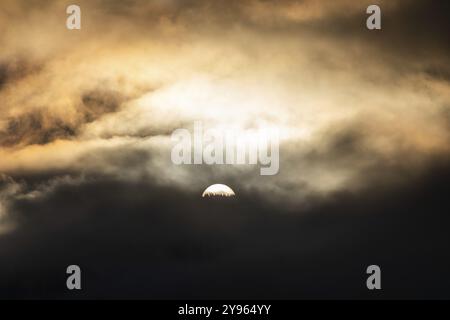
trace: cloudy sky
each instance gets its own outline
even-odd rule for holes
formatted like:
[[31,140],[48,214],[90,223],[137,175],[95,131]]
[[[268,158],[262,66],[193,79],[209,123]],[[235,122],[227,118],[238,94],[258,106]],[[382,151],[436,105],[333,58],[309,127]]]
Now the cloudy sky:
[[[447,192],[450,181],[450,60],[448,1],[403,0],[373,1],[165,0],[77,0],[82,12],[82,30],[66,30],[66,1],[2,0],[0,9],[0,298],[412,298],[449,297],[450,283],[445,273],[450,266],[450,204]],[[172,132],[178,128],[191,128],[196,120],[212,128],[231,127],[239,134],[265,127],[280,129],[280,170],[275,176],[261,176],[257,165],[174,165],[171,160]],[[66,266],[77,263],[83,271],[83,291],[74,293],[65,289]],[[201,199],[202,190],[214,183],[227,183],[237,194],[233,199]],[[383,292],[371,293],[365,287],[367,265],[381,265]],[[376,2],[382,9],[382,31],[370,31],[365,27],[367,6]]]

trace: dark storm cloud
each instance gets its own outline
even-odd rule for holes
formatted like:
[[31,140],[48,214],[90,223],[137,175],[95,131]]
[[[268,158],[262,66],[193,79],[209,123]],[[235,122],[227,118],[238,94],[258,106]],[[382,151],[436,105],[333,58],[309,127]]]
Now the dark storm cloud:
[[27,112],[12,118],[7,121],[6,128],[0,132],[0,146],[4,146],[8,147],[18,145],[41,144],[46,144],[58,139],[69,139],[76,136],[83,125],[96,121],[103,115],[116,112],[119,108],[124,99],[119,93],[114,91],[93,90],[83,94],[80,98],[80,105],[77,109],[77,116],[76,120],[60,118],[52,115],[45,109]]
[[[370,298],[372,293],[365,289],[365,268],[373,263],[381,265],[383,273],[383,291],[380,298],[419,298],[446,297],[449,284],[444,275],[450,264],[447,248],[449,236],[445,227],[450,222],[447,213],[450,208],[445,192],[450,178],[448,163],[438,162],[418,179],[411,180],[410,187],[399,189],[390,186],[357,194],[342,192],[316,204],[301,214],[293,214],[284,207],[266,202],[263,194],[239,192],[237,198],[225,200],[208,199],[201,201],[197,192],[187,192],[171,188],[158,187],[147,181],[128,183],[111,180],[96,181],[76,186],[63,186],[38,201],[24,199],[15,202],[14,207],[22,227],[17,232],[1,236],[0,254],[8,262],[0,265],[0,297],[91,298],[100,297],[121,298],[318,298]],[[65,290],[65,266],[76,263],[83,269],[83,291],[77,294]]]
[[[444,0],[430,1],[400,1],[397,7],[383,10],[383,1],[379,2],[382,9],[382,30],[378,32],[370,32],[364,28],[365,21],[359,13],[351,17],[342,16],[338,19],[326,20],[324,32],[332,32],[348,41],[348,45],[352,47],[352,40],[362,43],[372,50],[375,56],[387,57],[394,60],[394,64],[398,64],[399,57],[404,63],[413,62],[419,67],[432,65],[437,63],[448,72],[450,49],[448,38],[450,30],[450,22],[448,18],[449,2]],[[406,65],[410,68],[416,66]]]
[[[430,1],[413,0],[393,1],[366,1],[354,2],[336,1],[343,4],[314,19],[303,21],[282,20],[277,24],[266,24],[264,20],[253,26],[259,31],[283,35],[298,35],[299,39],[304,36],[326,39],[338,46],[322,52],[318,51],[315,58],[322,65],[336,70],[350,68],[355,71],[366,70],[365,79],[371,81],[380,82],[400,80],[409,75],[420,74],[431,76],[436,75],[438,80],[442,80],[449,72],[450,58],[450,48],[448,37],[450,31],[449,2],[444,0]],[[366,30],[366,20],[369,15],[365,13],[367,7],[372,4],[378,4],[382,11],[382,30],[376,31]],[[344,53],[348,58],[343,61],[335,58],[337,53]],[[380,68],[384,71],[381,78],[376,68]],[[435,72],[429,70],[440,70]]]
[[90,122],[94,121],[104,114],[116,112],[119,108],[124,99],[121,96],[119,92],[112,92],[97,90],[92,90],[92,91],[84,93],[81,98],[83,106],[85,110],[85,121]]
[[450,82],[450,68],[449,68],[445,66],[432,66],[432,65],[423,71],[431,77],[435,79],[447,82]]
[[6,61],[0,61],[0,91],[8,85],[14,85],[15,82],[29,75],[31,75],[41,70],[42,66],[41,64],[33,63],[29,62],[25,59],[17,58],[11,59],[11,58]]
[[[128,1],[83,1],[83,38],[74,39],[62,34],[75,54],[67,57],[63,47],[45,56],[45,69],[25,61],[0,63],[0,95],[12,89],[17,113],[1,115],[0,147],[6,147],[3,156],[19,148],[1,163],[7,174],[0,179],[0,211],[0,224],[3,214],[16,228],[0,235],[0,269],[0,297],[10,298],[106,298],[256,298],[373,297],[365,288],[365,268],[372,263],[383,266],[383,294],[385,298],[449,297],[450,282],[444,279],[450,263],[448,252],[449,201],[446,192],[450,178],[446,145],[450,120],[444,89],[432,91],[433,81],[448,85],[448,3],[443,1],[381,1],[383,30],[370,32],[365,27],[367,1],[332,1],[322,3],[311,1],[221,1]],[[281,145],[280,175],[261,178],[257,168],[241,171],[215,166],[174,167],[170,161],[170,151],[159,138],[167,139],[173,129],[190,127],[193,116],[178,115],[177,111],[193,111],[199,106],[171,110],[171,102],[205,89],[195,81],[179,88],[176,75],[211,71],[184,58],[184,47],[193,44],[195,57],[216,49],[214,59],[205,58],[206,64],[227,65],[230,56],[224,48],[236,46],[238,55],[244,52],[249,58],[212,77],[245,77],[247,66],[257,74],[262,100],[266,97],[259,82],[275,63],[271,87],[285,77],[307,96],[309,88],[313,97],[288,109],[282,109],[302,95],[280,99],[278,112],[292,119],[294,127],[301,127],[304,121],[294,111],[311,108],[313,114],[335,113],[333,108],[320,110],[328,94],[333,106],[344,114],[367,99],[370,111],[388,114],[384,122],[371,114],[345,121],[328,120],[307,145],[291,140]],[[219,181],[231,185],[239,197],[225,201],[199,198],[204,186]],[[70,264],[79,264],[83,271],[83,291],[77,294],[65,290],[65,268]],[[176,78],[174,91],[155,90],[163,102],[158,110],[148,93],[159,87],[149,80],[154,73]],[[164,60],[166,51],[150,54],[175,38],[176,53],[168,68],[157,68]],[[13,7],[39,17],[40,1],[17,4]],[[415,79],[403,87],[399,85],[407,76],[421,74],[418,97]],[[162,37],[163,42],[131,50],[137,37],[144,44]],[[421,109],[417,117],[408,118],[410,103],[418,99],[422,102],[410,110]],[[216,47],[196,47],[203,38],[222,44]],[[150,27],[161,24],[169,34],[152,33]],[[45,104],[36,106],[27,98],[41,95]],[[33,38],[31,30],[19,34],[27,45]],[[70,97],[69,102],[53,107],[54,99]],[[335,85],[341,92],[316,90]],[[241,105],[236,118],[245,118],[245,107]],[[250,116],[276,121],[261,112]],[[226,97],[231,90],[226,86],[217,91]],[[0,111],[6,111],[10,99],[4,99]],[[69,143],[53,150],[56,140]],[[428,109],[439,114],[428,121]],[[305,76],[298,79],[284,68]],[[305,47],[289,47],[298,40]],[[304,54],[305,64],[294,65]],[[133,80],[142,76],[145,87]],[[390,92],[398,86],[400,98]],[[58,43],[58,34],[48,42]],[[220,104],[219,112],[231,106]],[[89,137],[98,144],[91,148]],[[72,149],[88,146],[79,153]],[[49,11],[56,9],[47,1]],[[123,74],[114,69],[123,66]]]
[[75,128],[68,124],[66,124],[61,120],[56,119],[49,124],[46,124],[45,116],[40,112],[35,112],[33,113],[28,113],[9,120],[5,131],[0,133],[0,145],[8,147],[20,144],[45,144],[58,139],[71,137],[75,135]]
[[450,45],[448,41],[448,35],[450,31],[450,23],[448,16],[449,5],[448,1],[438,0],[436,1],[413,1],[409,2],[402,7],[399,7],[396,13],[392,17],[386,16],[387,42],[397,49],[403,49],[404,54],[408,49],[412,57],[430,56],[432,53],[441,55],[440,58],[446,58],[447,63],[450,50]]

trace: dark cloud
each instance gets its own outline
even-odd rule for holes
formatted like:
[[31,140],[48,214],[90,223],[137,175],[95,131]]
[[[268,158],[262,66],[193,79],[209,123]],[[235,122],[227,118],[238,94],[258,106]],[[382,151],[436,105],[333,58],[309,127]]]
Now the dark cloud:
[[47,109],[43,108],[34,111],[30,111],[12,118],[8,120],[6,127],[3,131],[0,131],[0,146],[4,146],[8,147],[17,145],[46,144],[59,139],[69,139],[76,136],[83,125],[96,121],[103,115],[116,112],[124,99],[119,93],[113,91],[93,90],[83,94],[80,99],[80,105],[77,109],[77,114],[74,120],[71,118],[67,119],[53,115]]
[[[450,208],[445,189],[450,180],[450,171],[446,163],[438,163],[419,178],[412,181],[409,187],[400,189],[386,185],[357,194],[339,193],[304,210],[288,211],[282,203],[267,203],[264,195],[237,190],[238,198],[225,200],[199,198],[200,190],[185,191],[157,186],[148,181],[133,183],[105,180],[74,186],[67,185],[38,200],[24,199],[14,202],[14,210],[21,227],[16,232],[0,237],[0,253],[5,262],[0,267],[0,296],[11,298],[133,298],[386,298],[447,298],[449,282],[445,280],[445,273],[450,265],[447,247],[450,239],[445,226],[450,222],[447,212]],[[78,263],[83,269],[84,288],[81,293],[70,293],[65,288],[65,266]],[[383,292],[375,294],[365,289],[365,268],[371,264],[380,264],[383,272]]]
[[36,63],[31,63],[25,59],[19,58],[10,58],[6,61],[0,61],[0,91],[8,85],[13,85],[17,81],[24,78],[29,75],[37,73],[42,69],[43,65]]
[[[314,1],[124,1],[83,1],[83,31],[69,35],[63,29],[53,37],[35,37],[34,29],[8,28],[9,37],[0,37],[0,41],[10,51],[0,62],[0,150],[7,160],[0,162],[7,175],[0,174],[0,224],[5,218],[15,229],[0,236],[0,298],[407,298],[450,298],[446,273],[450,265],[449,247],[450,203],[446,194],[450,180],[449,155],[445,143],[450,127],[450,113],[445,96],[449,78],[448,1],[381,1],[383,30],[371,32],[365,28],[365,9],[372,1],[354,2],[343,0],[320,4]],[[209,90],[223,96],[213,101],[204,114],[233,110],[229,101],[240,105],[229,122],[241,120],[249,128],[257,127],[261,119],[277,126],[278,114],[289,130],[303,128],[304,123],[312,122],[310,140],[290,138],[281,144],[279,176],[259,177],[259,167],[241,171],[233,167],[199,165],[180,168],[171,164],[167,138],[177,128],[191,128]],[[65,12],[61,3],[33,1],[8,5],[11,15],[0,12],[0,20],[19,26],[25,21],[41,21],[39,32],[46,35],[52,27],[42,20],[42,12]],[[238,196],[232,199],[201,199],[202,188],[217,181],[231,185]],[[65,289],[65,268],[72,263],[80,265],[83,271],[83,292],[75,293]],[[382,293],[369,292],[365,286],[365,268],[372,263],[382,266]],[[24,49],[9,39],[18,39],[36,49],[21,59],[11,59],[8,55]],[[266,95],[273,102],[274,117],[264,113]],[[245,85],[256,77],[257,100]],[[245,112],[247,100],[262,110]],[[197,81],[197,73],[212,73],[211,78]],[[34,54],[45,56],[44,63],[32,62]],[[276,96],[277,86],[280,90],[301,92]],[[55,140],[71,142],[52,150]],[[363,104],[368,106],[356,116],[352,112]],[[214,92],[216,81],[226,79]],[[244,78],[233,87],[226,84]],[[323,125],[321,115],[331,118]]]
[[124,99],[119,92],[97,90],[93,90],[82,95],[81,100],[83,105],[84,115],[85,122],[92,122],[96,120],[101,116],[105,114],[110,113],[116,112],[119,108]]
[[429,67],[424,70],[425,74],[435,79],[447,82],[450,82],[450,69],[442,66],[434,66],[430,65]]
[[61,120],[58,119],[52,120],[50,124],[46,120],[46,116],[38,111],[33,113],[28,113],[9,120],[6,130],[0,133],[0,146],[13,146],[19,144],[45,144],[58,139],[71,137],[75,135],[75,127],[70,124],[66,124]]
[[[335,48],[325,51],[318,50],[316,58],[322,66],[327,66],[339,69],[349,66],[353,69],[367,70],[366,78],[383,82],[386,78],[378,79],[376,68],[382,68],[389,72],[387,77],[392,81],[397,77],[403,77],[408,74],[427,73],[431,70],[439,70],[438,74],[440,78],[448,73],[450,50],[448,35],[450,31],[449,6],[448,1],[442,0],[432,1],[410,0],[389,1],[381,0],[376,2],[367,0],[349,3],[344,1],[335,1],[336,7],[332,10],[327,10],[325,14],[312,19],[298,21],[281,17],[279,23],[271,24],[262,19],[259,23],[249,24],[260,34],[286,36],[286,35],[297,36],[299,40],[306,36],[315,39],[326,39],[331,43],[338,44]],[[366,8],[372,4],[378,4],[382,11],[382,30],[376,31],[371,31],[366,28]],[[345,53],[345,58],[341,60],[335,60],[338,52]],[[279,4],[282,6],[293,2],[287,1]],[[374,65],[374,71],[369,67]]]

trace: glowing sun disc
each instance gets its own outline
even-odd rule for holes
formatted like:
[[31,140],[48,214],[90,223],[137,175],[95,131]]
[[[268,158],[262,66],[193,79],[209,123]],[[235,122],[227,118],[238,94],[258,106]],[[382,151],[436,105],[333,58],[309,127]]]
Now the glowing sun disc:
[[233,190],[229,187],[223,184],[214,184],[205,189],[205,190],[202,195],[202,197],[209,196],[207,197],[215,196],[230,197],[235,196],[235,194]]

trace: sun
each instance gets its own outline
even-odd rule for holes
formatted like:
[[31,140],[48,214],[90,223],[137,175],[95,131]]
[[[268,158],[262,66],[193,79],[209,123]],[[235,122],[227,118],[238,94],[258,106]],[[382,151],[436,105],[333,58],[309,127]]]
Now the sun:
[[222,184],[214,184],[205,189],[205,190],[202,195],[202,197],[213,197],[217,196],[224,197],[231,197],[236,196],[234,192],[231,188],[226,185]]

